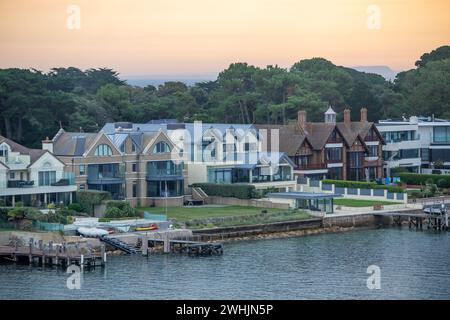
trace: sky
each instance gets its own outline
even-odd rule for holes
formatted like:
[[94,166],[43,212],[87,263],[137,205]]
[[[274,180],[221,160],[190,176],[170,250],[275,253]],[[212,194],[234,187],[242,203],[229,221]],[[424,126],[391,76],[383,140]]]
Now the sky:
[[273,65],[289,67],[298,60],[315,57],[323,57],[338,65],[353,66],[385,65],[397,71],[411,69],[422,54],[450,42],[450,0],[219,0],[0,0],[0,68],[21,67],[47,71],[51,68],[73,66],[83,69],[94,67],[108,67],[114,69],[124,76],[138,77],[148,75],[193,74],[208,74],[220,72],[234,62],[244,62],[262,67]]

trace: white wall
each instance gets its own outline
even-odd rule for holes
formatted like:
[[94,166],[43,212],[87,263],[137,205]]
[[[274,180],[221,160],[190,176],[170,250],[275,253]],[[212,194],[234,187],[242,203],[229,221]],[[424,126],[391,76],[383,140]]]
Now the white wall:
[[[63,178],[64,164],[59,161],[56,157],[51,154],[47,152],[40,157],[29,169],[30,175],[30,180],[34,180],[36,186],[38,183],[39,171],[56,171],[56,181],[57,181]],[[46,166],[47,162],[51,166]]]

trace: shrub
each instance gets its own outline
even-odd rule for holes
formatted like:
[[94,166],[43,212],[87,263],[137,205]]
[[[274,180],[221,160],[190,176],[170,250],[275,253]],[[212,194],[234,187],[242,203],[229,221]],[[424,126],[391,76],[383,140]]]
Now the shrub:
[[254,186],[250,185],[226,184],[204,183],[197,183],[192,185],[192,187],[197,187],[202,188],[205,193],[210,196],[234,197],[241,199],[249,199],[257,197]]
[[410,185],[424,185],[428,182],[426,181],[436,184],[441,188],[450,188],[450,175],[443,175],[425,174],[407,173],[403,173],[399,175],[399,176],[402,182],[403,182]]
[[110,193],[105,191],[89,190],[86,190],[82,191],[78,191],[76,194],[77,202],[81,205],[82,209],[82,211],[92,215],[94,211],[94,206],[102,203],[102,201],[109,200],[111,199],[111,195]]
[[19,201],[15,203],[15,207],[24,207],[24,203],[20,201]]
[[106,202],[105,218],[117,218],[132,217],[136,217],[138,213],[136,209],[132,208],[129,202],[125,201],[115,201],[111,200]]
[[82,204],[76,203],[72,203],[68,205],[68,209],[71,210],[78,212],[82,212],[83,210],[82,206],[80,205]]
[[122,212],[119,208],[115,207],[111,207],[106,209],[104,217],[107,218],[120,218],[124,216],[122,216]]

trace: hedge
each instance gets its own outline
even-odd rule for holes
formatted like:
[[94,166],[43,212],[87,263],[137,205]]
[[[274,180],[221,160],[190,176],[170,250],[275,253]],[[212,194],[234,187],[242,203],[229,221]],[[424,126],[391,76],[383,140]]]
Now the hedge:
[[94,211],[94,205],[97,205],[102,203],[102,201],[111,199],[111,195],[110,193],[105,191],[89,190],[84,190],[86,191],[78,191],[76,194],[77,203],[81,204],[82,210],[82,211],[92,215]]
[[399,173],[400,180],[404,183],[411,185],[424,185],[430,180],[439,187],[442,188],[450,188],[450,176],[448,175],[425,174],[407,173],[401,173],[400,175]]
[[136,217],[137,213],[136,209],[132,208],[129,202],[125,201],[111,200],[106,202],[106,205],[105,218],[115,218]]
[[202,189],[208,196],[213,196],[232,197],[242,199],[250,199],[254,197],[255,193],[255,187],[252,185],[225,184],[205,183],[196,183],[191,186],[194,187],[198,187]]
[[322,183],[325,184],[334,184],[336,188],[337,187],[342,188],[349,188],[372,189],[378,189],[387,190],[392,193],[405,193],[404,189],[400,187],[394,186],[378,185],[377,183],[373,182],[354,181],[340,180],[323,180]]

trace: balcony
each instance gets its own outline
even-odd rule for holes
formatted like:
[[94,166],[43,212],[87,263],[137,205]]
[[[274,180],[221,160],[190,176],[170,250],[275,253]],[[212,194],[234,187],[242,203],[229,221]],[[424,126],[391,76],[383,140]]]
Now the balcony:
[[106,165],[88,165],[88,178],[87,180],[88,184],[119,184],[124,183],[124,173],[120,168],[118,164],[110,164]]
[[312,164],[305,164],[295,167],[294,170],[298,171],[315,170],[322,170],[327,169],[327,164],[323,163],[318,163],[320,164],[314,163]]
[[176,164],[171,161],[164,161],[160,162],[156,161],[154,162],[149,162],[147,168],[147,175],[146,179],[149,181],[175,180],[183,180],[183,164]]
[[9,180],[7,184],[7,188],[27,188],[34,187],[34,181],[16,180]]

